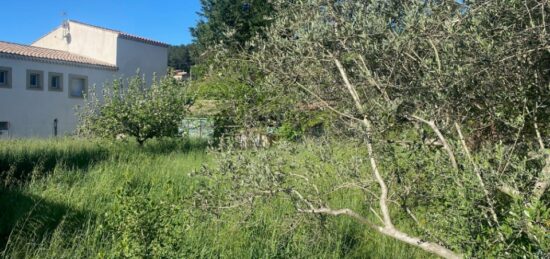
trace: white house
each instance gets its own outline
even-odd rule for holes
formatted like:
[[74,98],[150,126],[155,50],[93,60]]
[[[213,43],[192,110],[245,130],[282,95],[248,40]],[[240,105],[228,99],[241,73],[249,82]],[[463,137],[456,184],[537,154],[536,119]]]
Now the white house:
[[75,21],[67,21],[56,29],[39,39],[29,46],[0,41],[0,138],[13,137],[43,137],[69,135],[74,133],[77,125],[76,106],[83,104],[83,95],[95,86],[98,92],[102,90],[103,84],[117,79],[135,75],[137,70],[151,82],[153,75],[162,76],[167,73],[167,44],[118,31],[99,27]]

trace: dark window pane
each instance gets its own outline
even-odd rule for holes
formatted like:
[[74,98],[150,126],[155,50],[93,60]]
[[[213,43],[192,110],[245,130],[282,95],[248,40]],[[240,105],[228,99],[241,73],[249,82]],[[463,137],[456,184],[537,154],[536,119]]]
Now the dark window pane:
[[9,123],[6,121],[0,121],[0,130],[8,130],[9,128]]
[[59,85],[60,77],[58,76],[54,76],[52,77],[51,86],[53,88],[59,88],[60,84]]
[[35,74],[31,74],[30,77],[30,85],[33,86],[38,86],[38,76]]
[[7,75],[6,71],[0,71],[0,84],[6,84],[6,80],[7,76],[5,75]]
[[85,90],[85,80],[80,78],[76,79],[72,79],[71,82],[70,92],[71,96],[76,97],[83,97]]

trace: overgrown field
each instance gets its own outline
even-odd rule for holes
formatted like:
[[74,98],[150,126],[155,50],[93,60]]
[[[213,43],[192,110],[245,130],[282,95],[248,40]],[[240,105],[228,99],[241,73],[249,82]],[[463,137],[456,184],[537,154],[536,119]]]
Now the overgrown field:
[[[429,256],[420,250],[385,237],[348,218],[305,215],[296,212],[295,202],[281,196],[274,199],[255,198],[251,209],[244,209],[238,204],[225,203],[227,197],[238,194],[224,178],[204,175],[208,168],[218,166],[217,159],[219,155],[200,142],[152,141],[141,147],[133,143],[109,143],[98,141],[64,139],[56,140],[0,141],[0,175],[2,182],[0,193],[0,257],[12,258],[151,257],[175,258],[218,257],[241,258],[303,257],[322,258],[351,257],[370,258],[425,258]],[[298,172],[305,167],[318,166],[319,175],[313,180],[333,207],[348,206],[360,211],[369,211],[363,205],[364,197],[358,192],[327,192],[338,179],[337,170],[327,163],[309,164],[311,156],[297,148],[297,152],[282,158]],[[342,150],[339,156],[343,160],[352,159],[349,151]],[[247,155],[260,156],[263,151],[246,151]],[[400,226],[406,226],[406,222],[400,222]]]

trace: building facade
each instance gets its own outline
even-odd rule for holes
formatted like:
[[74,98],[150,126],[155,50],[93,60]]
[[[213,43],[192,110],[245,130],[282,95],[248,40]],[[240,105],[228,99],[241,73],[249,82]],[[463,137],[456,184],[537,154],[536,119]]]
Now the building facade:
[[167,71],[167,57],[168,45],[163,43],[124,33],[119,31],[103,28],[74,21],[68,21],[29,46],[0,41],[0,138],[35,137],[61,136],[74,134],[78,122],[75,109],[84,102],[84,96],[94,89],[100,93],[105,83],[139,74],[145,76],[150,84],[154,76],[164,76]]

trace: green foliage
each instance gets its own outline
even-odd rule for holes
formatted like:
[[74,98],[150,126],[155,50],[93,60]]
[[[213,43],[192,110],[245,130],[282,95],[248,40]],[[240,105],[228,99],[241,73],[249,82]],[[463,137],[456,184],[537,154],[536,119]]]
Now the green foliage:
[[336,118],[332,114],[322,110],[312,111],[304,111],[299,107],[291,112],[287,112],[280,123],[280,125],[277,129],[277,135],[281,138],[287,140],[298,140],[307,137],[318,137],[324,135],[332,124],[331,121]]
[[104,88],[100,98],[94,94],[88,97],[85,105],[80,111],[80,125],[79,130],[81,134],[106,138],[115,138],[121,135],[133,136],[141,145],[150,138],[167,136],[171,137],[177,134],[178,126],[186,112],[186,105],[189,101],[185,93],[185,86],[170,78],[166,77],[159,81],[153,80],[153,86],[146,86],[144,78],[136,76],[128,80],[127,84],[121,80],[115,80],[111,85]]
[[[274,1],[277,17],[267,31],[265,37],[249,42],[259,50],[241,57],[255,65],[265,77],[254,82],[258,91],[268,92],[272,97],[261,105],[269,107],[269,101],[277,99],[276,95],[285,96],[291,101],[306,103],[316,102],[321,98],[340,111],[353,115],[358,112],[347,91],[334,60],[340,61],[350,81],[357,89],[362,105],[380,130],[394,126],[396,120],[416,113],[432,119],[472,123],[480,142],[496,138],[513,143],[515,134],[520,131],[534,139],[533,121],[538,120],[539,128],[547,132],[549,119],[550,75],[547,64],[550,56],[548,39],[545,26],[550,7],[540,1],[489,1],[469,3],[468,7],[449,1],[436,1],[399,3],[390,1],[320,1]],[[445,123],[444,128],[453,125]]]
[[[262,0],[256,1],[248,1],[202,0],[204,22],[202,20],[193,31],[198,48],[207,53],[203,58],[200,65],[193,67],[193,73],[198,79],[191,88],[197,93],[197,98],[224,100],[227,104],[221,112],[219,122],[223,122],[222,128],[227,125],[238,126],[233,129],[260,129],[284,127],[280,132],[291,130],[295,136],[280,135],[284,138],[288,137],[297,138],[310,133],[312,127],[317,128],[322,122],[312,125],[302,124],[301,119],[315,116],[308,115],[304,108],[309,106],[312,102],[300,102],[301,95],[295,93],[290,88],[287,95],[281,95],[278,90],[262,86],[264,77],[270,73],[248,59],[247,55],[256,51],[256,45],[250,42],[255,39],[264,39],[269,26],[278,18],[274,2]],[[242,53],[246,53],[243,59]]]
[[[183,245],[180,241],[180,237],[185,235],[186,224],[190,221],[186,216],[184,207],[170,202],[154,200],[148,193],[147,183],[139,182],[139,180],[132,177],[121,184],[116,194],[112,209],[105,217],[107,231],[113,233],[119,233],[118,240],[114,243],[113,252],[115,257],[136,257],[149,256],[169,258],[173,258],[178,256],[178,252],[184,249]],[[136,188],[136,186],[142,186],[146,188]]]
[[191,31],[197,45],[201,52],[208,50],[212,46],[220,44],[226,48],[235,51],[246,49],[245,43],[254,36],[263,35],[264,28],[269,25],[274,15],[274,10],[271,1],[263,0],[239,0],[235,1],[225,0],[201,0],[202,9],[200,14],[203,18]]
[[168,66],[174,69],[184,70],[189,73],[191,71],[191,67],[197,62],[197,55],[194,44],[187,44],[189,45],[170,46],[168,50]]
[[288,140],[295,140],[299,137],[300,133],[300,132],[296,130],[293,126],[288,123],[283,123],[277,130],[277,135],[283,139]]
[[287,139],[298,139],[305,136],[318,135],[325,131],[326,125],[333,125],[329,122],[336,117],[322,108],[318,102],[303,100],[303,93],[295,93],[289,88],[288,95],[279,93],[277,88],[270,88],[262,86],[265,75],[249,63],[241,60],[233,60],[229,57],[221,55],[220,59],[214,62],[217,68],[198,80],[193,81],[189,87],[189,91],[195,95],[197,100],[214,100],[219,101],[219,112],[216,117],[221,133],[216,135],[221,137],[222,133],[228,133],[224,127],[231,126],[232,130],[247,129],[275,129],[278,136]]

